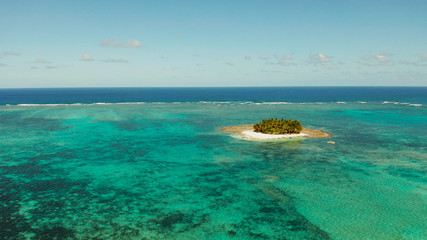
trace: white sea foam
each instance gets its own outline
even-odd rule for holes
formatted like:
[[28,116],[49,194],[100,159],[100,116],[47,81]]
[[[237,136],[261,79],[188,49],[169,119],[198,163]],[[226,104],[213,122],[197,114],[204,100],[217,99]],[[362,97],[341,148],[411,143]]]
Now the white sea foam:
[[228,101],[199,101],[195,103],[208,104],[223,104],[232,103]]
[[412,103],[404,102],[400,103],[402,102],[399,102],[395,101],[397,102],[384,101],[383,104],[388,104],[401,105],[412,106],[419,107],[423,106],[422,104]]
[[98,102],[96,103],[93,104],[95,105],[111,105],[112,103]]
[[29,107],[33,107],[48,106],[50,107],[55,106],[68,106],[72,104],[17,104],[17,106]]
[[[323,104],[327,104],[327,102],[240,102],[237,104],[244,105],[248,104],[251,105],[283,105],[300,104],[316,104],[320,105]],[[344,103],[346,102],[342,102],[340,103]],[[231,102],[229,103],[234,103],[232,102]]]
[[39,104],[17,104],[17,106],[25,106],[23,107],[32,106],[39,106]]
[[20,104],[14,105],[8,104],[5,106],[12,106],[29,107],[49,107],[66,106],[75,106],[92,105],[110,105],[113,103],[93,103],[89,104],[77,103],[73,103],[69,104]]
[[7,104],[4,106],[11,106],[30,107],[46,107],[65,106],[81,106],[100,105],[116,105],[137,104],[144,104],[147,102],[129,102],[111,103],[102,102],[98,102],[96,103],[79,103],[61,104],[15,104],[17,105],[11,104]]
[[281,105],[294,104],[290,102],[264,102],[260,104],[269,105]]
[[[248,101],[244,102],[236,101],[207,101],[187,102],[182,102],[122,102],[112,103],[106,102],[84,103],[69,103],[47,104],[35,104],[31,103],[13,104],[6,104],[3,106],[35,107],[45,107],[68,106],[80,106],[85,105],[83,106],[98,105],[122,105],[145,104],[186,104],[184,103],[191,104],[209,104],[216,105],[229,104],[252,105],[284,105],[299,104],[303,105],[308,104],[330,104],[334,103],[341,104],[345,104],[349,103],[344,101],[330,102],[270,102],[258,102]],[[418,107],[423,106],[423,104],[403,102],[391,101],[383,101],[382,104],[389,104],[410,106],[414,107]],[[365,104],[368,102],[362,101],[353,102],[355,103]]]
[[[113,103],[116,104],[121,105],[125,105],[140,104],[146,104],[146,102],[121,102],[117,103]],[[111,104],[113,104],[112,102]]]
[[384,101],[383,104],[396,104],[396,105],[401,103],[396,101],[392,102],[388,101]]

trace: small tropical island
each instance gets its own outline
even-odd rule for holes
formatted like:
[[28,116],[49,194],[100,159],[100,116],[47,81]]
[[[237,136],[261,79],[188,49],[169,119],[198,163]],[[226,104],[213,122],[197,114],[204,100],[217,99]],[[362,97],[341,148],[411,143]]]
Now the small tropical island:
[[317,130],[302,127],[301,123],[297,120],[288,119],[290,120],[273,118],[271,119],[267,119],[253,125],[246,125],[236,126],[222,127],[220,131],[234,133],[240,137],[244,139],[253,140],[266,140],[281,139],[298,137],[315,138],[323,138],[330,137],[331,134]]
[[277,119],[273,119],[263,120],[259,123],[255,124],[253,127],[255,132],[258,132],[268,134],[276,134],[274,135],[283,134],[299,134],[302,130],[303,129],[300,122],[297,120],[288,119],[290,120],[284,120],[283,118],[280,120],[276,118]]

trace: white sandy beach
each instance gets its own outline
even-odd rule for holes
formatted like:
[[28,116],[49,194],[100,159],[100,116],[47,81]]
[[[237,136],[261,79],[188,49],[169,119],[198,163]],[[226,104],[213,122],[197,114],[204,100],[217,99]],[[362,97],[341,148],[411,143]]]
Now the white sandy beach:
[[252,130],[246,130],[248,131],[243,131],[241,134],[241,138],[251,140],[266,140],[281,139],[286,138],[303,137],[307,135],[308,134],[303,133],[295,134],[281,134],[277,135],[255,132]]
[[285,134],[277,135],[260,133],[253,130],[253,125],[242,125],[238,126],[221,127],[221,131],[235,133],[231,136],[248,140],[273,140],[298,137],[313,138],[321,138],[330,137],[331,134],[317,130],[307,128],[303,128],[302,132],[298,134]]

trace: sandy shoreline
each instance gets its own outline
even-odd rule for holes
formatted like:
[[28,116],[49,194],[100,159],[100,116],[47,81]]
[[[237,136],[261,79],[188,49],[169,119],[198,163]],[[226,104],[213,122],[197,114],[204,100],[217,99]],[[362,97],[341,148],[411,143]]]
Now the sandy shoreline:
[[331,134],[317,130],[312,129],[304,127],[302,132],[298,134],[287,134],[277,135],[254,132],[253,127],[253,125],[239,125],[241,126],[236,126],[222,127],[220,130],[224,132],[228,132],[233,133],[240,135],[243,139],[256,140],[267,140],[280,139],[297,137],[316,138],[324,138],[329,137],[332,135]]

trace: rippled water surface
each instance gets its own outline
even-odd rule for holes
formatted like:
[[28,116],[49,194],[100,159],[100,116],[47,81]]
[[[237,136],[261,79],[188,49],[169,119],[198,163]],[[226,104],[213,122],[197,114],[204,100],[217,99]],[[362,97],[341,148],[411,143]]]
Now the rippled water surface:
[[[422,105],[375,102],[349,102],[340,104],[335,102],[297,104],[285,103],[230,102],[200,102],[64,105],[16,105],[0,106],[0,239],[266,239],[427,239],[427,108]],[[277,142],[248,141],[232,137],[218,130],[222,126],[250,124],[271,117],[299,119],[304,126],[333,133],[333,137],[326,139],[295,139]],[[336,141],[335,145],[326,144],[328,140]]]

